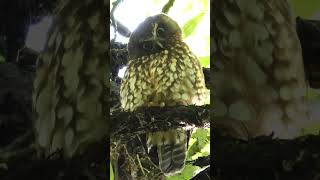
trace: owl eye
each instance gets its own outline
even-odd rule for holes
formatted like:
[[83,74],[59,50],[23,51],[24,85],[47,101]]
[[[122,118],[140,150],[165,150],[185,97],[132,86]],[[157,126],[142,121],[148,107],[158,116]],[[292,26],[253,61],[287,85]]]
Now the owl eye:
[[161,28],[161,27],[157,29],[157,36],[163,36],[165,32],[164,28]]
[[142,45],[143,49],[148,50],[153,50],[154,47],[152,43],[150,42],[144,42]]

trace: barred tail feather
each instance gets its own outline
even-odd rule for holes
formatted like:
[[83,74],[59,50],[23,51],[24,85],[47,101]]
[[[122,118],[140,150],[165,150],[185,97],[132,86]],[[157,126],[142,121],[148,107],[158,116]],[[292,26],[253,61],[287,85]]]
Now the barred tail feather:
[[148,134],[148,143],[147,145],[149,149],[153,146],[156,146],[157,148],[159,163],[159,167],[163,173],[167,176],[173,175],[178,173],[182,171],[184,167],[185,163],[187,148],[187,140],[186,133],[184,130],[178,129],[176,130],[171,130],[163,132],[163,131]]
[[185,164],[186,152],[186,146],[187,145],[179,143],[181,144],[175,144],[159,146],[158,149],[159,166],[161,170],[164,174],[168,176],[171,175],[181,172],[183,169]]

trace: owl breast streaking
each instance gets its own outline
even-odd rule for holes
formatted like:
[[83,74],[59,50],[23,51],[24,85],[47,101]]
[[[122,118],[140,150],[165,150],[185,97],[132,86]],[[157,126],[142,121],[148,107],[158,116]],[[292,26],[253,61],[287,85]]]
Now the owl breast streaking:
[[[207,91],[205,87],[204,77],[200,63],[196,56],[192,53],[187,45],[182,41],[181,30],[176,22],[166,15],[160,14],[148,18],[138,26],[131,36],[128,44],[129,58],[128,66],[120,88],[121,105],[124,110],[133,111],[140,107],[186,105],[203,105],[205,101]],[[147,144],[149,149],[153,146],[157,148],[159,163],[160,168],[165,175],[171,175],[179,172],[184,168],[187,146],[186,132],[181,129],[170,129],[172,130],[157,132],[151,132],[147,134]]]
[[251,136],[274,133],[278,138],[292,138],[298,136],[300,129],[308,118],[306,103],[306,85],[303,64],[302,53],[299,40],[296,31],[295,21],[291,13],[290,8],[286,0],[258,0],[236,1],[213,0],[214,14],[214,36],[217,42],[217,60],[213,63],[217,63],[220,68],[213,76],[215,111],[215,116],[226,121],[243,121],[247,126],[247,130]]
[[34,125],[36,133],[36,143],[39,148],[45,155],[49,155],[61,149],[64,156],[68,158],[84,153],[89,148],[91,144],[102,141],[108,132],[109,128],[106,118],[107,106],[104,99],[107,87],[106,86],[107,79],[105,74],[107,69],[106,56],[107,45],[104,38],[107,36],[104,26],[106,21],[104,13],[107,8],[109,1],[93,0],[82,2],[71,0],[66,1],[60,0],[57,5],[56,14],[52,27],[49,32],[47,44],[38,62],[36,76],[34,81],[33,100],[33,105],[35,118]]

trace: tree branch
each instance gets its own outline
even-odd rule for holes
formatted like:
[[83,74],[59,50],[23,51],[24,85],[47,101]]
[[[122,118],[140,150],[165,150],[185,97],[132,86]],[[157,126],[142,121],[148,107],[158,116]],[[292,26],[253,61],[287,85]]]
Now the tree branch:
[[114,28],[114,33],[115,35],[113,40],[117,39],[116,38],[116,32],[119,32],[119,34],[124,35],[122,36],[129,37],[131,35],[131,31],[125,26],[120,22],[115,19],[114,14],[114,13],[116,9],[123,1],[124,0],[118,0],[114,2],[113,1],[113,6],[110,13],[111,24]]
[[206,127],[210,126],[210,105],[200,106],[195,106],[184,106],[162,107],[155,107],[141,108],[134,112],[130,112],[116,111],[111,113],[111,122],[113,122],[112,126],[111,139],[114,139],[126,141],[129,140],[128,137],[134,137],[137,135],[152,131],[166,130],[167,129],[182,127],[188,128],[189,127]]

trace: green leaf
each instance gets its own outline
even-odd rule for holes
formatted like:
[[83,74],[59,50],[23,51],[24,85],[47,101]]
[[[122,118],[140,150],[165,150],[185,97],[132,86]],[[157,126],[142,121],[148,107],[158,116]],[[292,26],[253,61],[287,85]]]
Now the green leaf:
[[184,24],[182,30],[183,28],[183,38],[185,38],[192,34],[193,32],[194,31],[201,20],[205,13],[206,12],[202,12],[200,13],[189,20]]
[[110,180],[114,180],[114,175],[112,165],[110,161]]
[[189,142],[189,148],[187,154],[187,160],[194,160],[200,157],[207,156],[210,154],[210,130],[208,129],[197,129],[192,135]]
[[201,168],[197,166],[190,165],[186,165],[183,171],[179,174],[173,176],[167,177],[167,180],[189,180],[196,175]]
[[210,56],[207,56],[203,57],[199,57],[200,63],[202,67],[206,67],[209,68],[210,66]]

